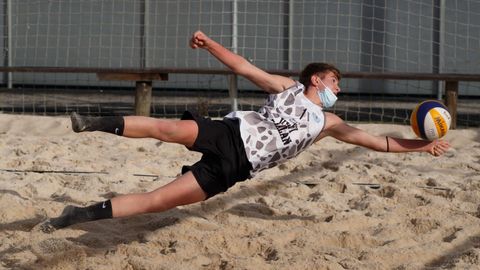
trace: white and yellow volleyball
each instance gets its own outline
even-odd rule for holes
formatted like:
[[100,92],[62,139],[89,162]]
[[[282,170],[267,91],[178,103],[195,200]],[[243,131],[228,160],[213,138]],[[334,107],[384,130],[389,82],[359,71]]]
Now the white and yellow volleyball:
[[446,135],[450,127],[451,121],[451,116],[446,107],[440,102],[436,100],[429,100],[421,103],[416,106],[411,115],[410,122],[412,128],[414,132],[417,136],[422,138],[426,140],[433,140],[441,138]]

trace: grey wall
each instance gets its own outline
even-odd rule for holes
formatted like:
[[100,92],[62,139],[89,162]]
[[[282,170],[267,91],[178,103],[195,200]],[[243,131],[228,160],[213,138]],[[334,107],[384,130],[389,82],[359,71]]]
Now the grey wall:
[[[255,0],[238,0],[238,53],[249,59],[261,68],[272,69],[284,69],[288,67],[288,53],[290,49],[294,60],[290,64],[296,71],[312,61],[322,61],[334,63],[343,71],[394,72],[418,72],[477,73],[480,62],[480,0],[446,0],[445,38],[443,59],[439,54],[438,10],[439,0],[391,0],[333,1],[293,0],[293,48],[288,48],[289,1]],[[145,11],[144,1],[136,0],[52,0],[48,1],[28,0],[12,0],[13,37],[13,66],[51,66],[120,68],[167,67],[220,68],[221,64],[205,52],[192,50],[188,46],[188,39],[195,30],[200,29],[227,47],[231,46],[233,0],[186,1],[150,0],[149,9]],[[436,92],[436,82],[418,82],[413,85],[388,81],[348,80],[348,92],[356,92],[428,94]],[[98,82],[93,74],[14,74],[15,83],[101,85],[133,85],[128,83]],[[169,82],[162,82],[161,87],[196,88],[226,88],[226,81],[213,76],[200,76],[174,75]],[[5,0],[0,7],[1,18],[0,37],[5,51]],[[461,89],[461,94],[480,95],[477,85],[471,83]],[[246,89],[255,88],[242,79],[239,87]],[[149,24],[145,27],[145,14]],[[5,64],[5,53],[1,57]]]

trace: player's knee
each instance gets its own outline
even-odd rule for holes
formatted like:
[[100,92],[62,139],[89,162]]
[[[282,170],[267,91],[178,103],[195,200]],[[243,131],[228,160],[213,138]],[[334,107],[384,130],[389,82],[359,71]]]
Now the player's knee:
[[174,142],[177,134],[178,133],[178,129],[177,125],[174,121],[162,120],[158,120],[153,131],[155,133],[154,137],[158,138],[163,141],[168,142]]
[[146,194],[148,198],[146,205],[145,203],[146,211],[147,212],[162,212],[172,208],[165,199],[154,192],[150,192]]

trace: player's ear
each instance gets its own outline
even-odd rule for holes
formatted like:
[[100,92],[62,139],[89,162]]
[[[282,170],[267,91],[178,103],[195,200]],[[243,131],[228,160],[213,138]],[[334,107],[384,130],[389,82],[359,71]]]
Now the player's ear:
[[312,74],[310,78],[310,84],[314,86],[317,86],[319,83],[320,85],[320,83],[319,79],[320,80],[317,74]]

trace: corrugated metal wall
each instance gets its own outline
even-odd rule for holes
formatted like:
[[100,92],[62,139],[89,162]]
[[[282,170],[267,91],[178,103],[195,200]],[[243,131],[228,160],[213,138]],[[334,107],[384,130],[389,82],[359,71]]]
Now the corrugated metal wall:
[[[310,62],[331,62],[344,71],[478,73],[480,62],[480,0],[454,0],[444,1],[446,11],[443,16],[440,9],[441,0],[395,0],[331,1],[295,0],[291,1],[239,0],[237,6],[238,53],[265,69],[285,69],[289,67],[297,71]],[[195,30],[200,29],[227,47],[232,45],[233,0],[184,1],[84,0],[12,0],[12,66],[47,66],[129,68],[154,67],[180,67],[213,68],[223,67],[218,61],[204,52],[194,51],[188,47],[188,39]],[[419,82],[413,92],[408,87],[385,81],[348,80],[348,88],[353,92],[432,93],[436,91],[437,83]],[[14,82],[53,84],[75,83],[89,85],[103,85],[92,75],[80,75],[64,74],[14,74]],[[0,47],[6,52],[6,1],[1,7]],[[162,83],[162,87],[190,88],[187,75],[175,75],[173,81]],[[460,89],[462,95],[480,95],[475,84],[470,83]],[[223,80],[207,84],[209,88],[226,88]],[[239,87],[244,90],[254,87],[242,80]],[[195,80],[199,82],[211,80],[211,76],[198,76]],[[6,53],[0,56],[2,62],[6,63]]]

